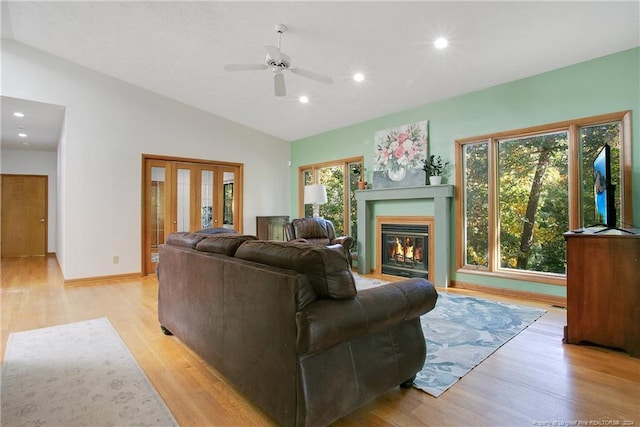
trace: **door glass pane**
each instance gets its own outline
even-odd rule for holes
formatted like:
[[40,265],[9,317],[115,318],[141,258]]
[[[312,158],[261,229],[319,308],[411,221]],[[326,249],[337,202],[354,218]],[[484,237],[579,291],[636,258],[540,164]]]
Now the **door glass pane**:
[[598,153],[605,143],[610,145],[611,161],[611,170],[610,183],[616,186],[615,192],[616,221],[619,225],[621,216],[620,204],[622,192],[620,185],[620,122],[584,127],[580,128],[580,147],[582,156],[581,175],[582,180],[581,197],[581,205],[583,222],[581,226],[586,227],[603,222],[596,218],[594,183],[594,168],[593,163]]
[[498,182],[500,267],[504,268],[561,274],[565,274],[565,243],[563,235],[569,228],[568,148],[568,133],[564,131],[527,137],[499,140],[498,145]]
[[235,174],[232,172],[224,172],[223,175],[223,227],[228,228],[233,228],[234,224],[234,184]]
[[165,200],[164,196],[165,192],[165,167],[151,167],[151,204],[150,208],[151,212],[150,224],[151,244],[151,262],[157,262],[159,257],[158,246],[164,243],[165,235],[164,224]]
[[213,171],[203,170],[201,174],[201,228],[212,228],[213,201],[213,187],[214,175]]
[[465,225],[464,231],[465,247],[465,265],[489,267],[489,224],[488,209],[489,203],[488,188],[488,143],[482,143],[465,145],[463,157],[464,181],[462,186],[464,193],[463,200],[465,213],[464,217]]
[[178,169],[177,172],[177,232],[185,231],[189,231],[190,221],[190,169]]

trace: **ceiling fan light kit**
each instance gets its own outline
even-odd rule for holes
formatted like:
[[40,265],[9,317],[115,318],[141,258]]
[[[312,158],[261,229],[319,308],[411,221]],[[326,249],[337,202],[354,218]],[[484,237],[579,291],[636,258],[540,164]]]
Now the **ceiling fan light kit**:
[[328,84],[334,83],[332,77],[311,71],[291,66],[291,58],[280,50],[281,40],[282,33],[286,32],[287,28],[284,24],[275,24],[275,30],[278,35],[278,47],[265,45],[267,52],[266,58],[264,64],[228,64],[224,66],[225,71],[244,71],[263,70],[270,69],[274,75],[274,94],[279,97],[286,96],[286,90],[283,71],[289,71],[294,74],[323,83]]

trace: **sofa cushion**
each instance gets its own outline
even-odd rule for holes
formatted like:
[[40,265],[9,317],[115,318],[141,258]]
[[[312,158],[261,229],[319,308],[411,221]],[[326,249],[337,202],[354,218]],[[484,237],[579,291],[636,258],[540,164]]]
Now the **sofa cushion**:
[[195,249],[197,244],[207,236],[203,235],[199,235],[194,233],[184,232],[173,232],[168,235],[165,243],[169,245],[190,248]]
[[242,243],[249,240],[257,240],[256,236],[249,235],[229,234],[216,234],[216,235],[203,239],[195,246],[198,251],[221,254],[233,257]]
[[307,275],[315,292],[319,298],[343,299],[355,297],[357,292],[354,279],[351,273],[349,264],[344,254],[328,247],[297,242],[256,241],[245,241],[237,250],[235,256],[237,258],[288,269]]

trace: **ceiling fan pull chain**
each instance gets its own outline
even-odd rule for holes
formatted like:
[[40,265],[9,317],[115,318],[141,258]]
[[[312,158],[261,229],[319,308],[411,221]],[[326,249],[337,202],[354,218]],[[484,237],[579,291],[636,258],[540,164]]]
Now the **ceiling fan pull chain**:
[[287,29],[287,27],[283,24],[276,24],[275,29],[278,34],[278,49],[282,48],[281,47],[281,39],[282,35]]

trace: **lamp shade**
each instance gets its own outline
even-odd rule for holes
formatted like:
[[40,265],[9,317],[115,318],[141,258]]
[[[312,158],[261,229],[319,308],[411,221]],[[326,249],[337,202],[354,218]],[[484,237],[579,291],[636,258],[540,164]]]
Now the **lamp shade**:
[[327,203],[328,199],[327,198],[326,188],[321,184],[314,184],[310,185],[306,185],[304,188],[304,204],[322,204]]

